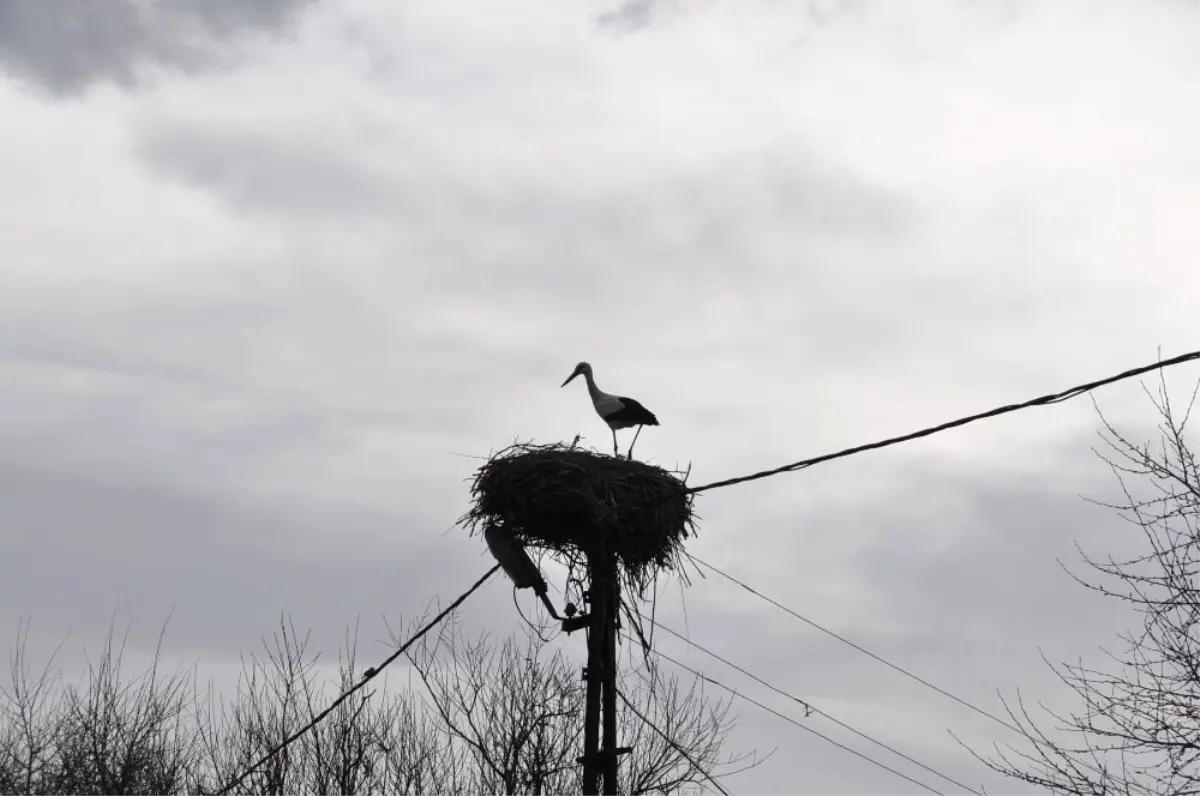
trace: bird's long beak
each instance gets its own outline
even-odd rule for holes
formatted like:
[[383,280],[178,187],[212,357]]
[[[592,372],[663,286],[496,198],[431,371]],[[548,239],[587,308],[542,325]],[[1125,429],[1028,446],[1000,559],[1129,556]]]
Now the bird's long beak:
[[565,387],[571,381],[580,374],[581,371],[577,370],[572,373],[570,377],[564,381],[560,387]]

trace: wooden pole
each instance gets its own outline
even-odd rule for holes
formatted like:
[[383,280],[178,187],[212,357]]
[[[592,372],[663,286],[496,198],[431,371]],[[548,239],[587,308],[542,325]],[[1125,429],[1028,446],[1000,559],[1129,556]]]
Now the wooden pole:
[[584,671],[586,684],[583,768],[583,796],[598,796],[600,792],[601,767],[600,748],[600,732],[601,706],[606,630],[605,619],[607,602],[603,585],[605,580],[600,561],[594,556],[589,556],[589,570],[590,620],[588,626],[588,648],[587,665]]
[[602,754],[603,794],[617,795],[618,748],[617,743],[617,706],[616,673],[617,625],[619,614],[619,583],[617,575],[617,563],[615,554],[609,554],[605,563],[605,588],[604,637],[603,740]]
[[615,554],[594,552],[588,555],[589,582],[588,597],[590,608],[584,622],[577,623],[570,619],[564,621],[564,629],[588,627],[588,662],[584,671],[586,687],[584,738],[584,753],[580,760],[583,765],[583,792],[585,796],[616,795],[618,786],[618,756],[630,750],[617,747],[617,629],[620,602],[619,597],[618,560]]

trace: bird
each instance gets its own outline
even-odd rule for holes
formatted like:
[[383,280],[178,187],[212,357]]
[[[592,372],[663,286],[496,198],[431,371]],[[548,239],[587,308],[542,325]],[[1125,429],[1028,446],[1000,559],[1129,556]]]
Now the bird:
[[613,436],[614,456],[620,455],[615,431],[636,426],[637,431],[629,449],[627,458],[632,458],[632,451],[642,427],[646,425],[660,425],[655,415],[634,399],[605,393],[598,388],[595,382],[591,365],[586,362],[580,362],[560,387],[564,387],[578,376],[583,375],[596,412],[609,426]]

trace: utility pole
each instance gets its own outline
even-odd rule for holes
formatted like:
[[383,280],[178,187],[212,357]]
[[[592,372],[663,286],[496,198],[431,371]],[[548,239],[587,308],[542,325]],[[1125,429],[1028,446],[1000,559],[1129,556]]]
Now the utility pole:
[[605,642],[603,680],[603,746],[601,751],[604,794],[617,794],[617,774],[619,750],[617,746],[617,723],[616,660],[617,638],[616,634],[619,617],[619,584],[615,554],[608,554],[605,564],[605,627],[603,633]]
[[587,617],[588,647],[587,665],[584,670],[586,685],[583,767],[583,796],[597,796],[600,792],[601,767],[600,752],[600,726],[603,684],[603,667],[606,632],[606,602],[603,585],[604,578],[595,556],[589,556],[589,588],[590,606]]
[[589,594],[590,610],[586,616],[568,619],[562,624],[567,632],[582,627],[588,627],[588,659],[584,674],[586,689],[584,737],[584,753],[580,760],[584,770],[583,795],[617,794],[617,757],[630,750],[617,748],[616,693],[616,634],[619,609],[619,592],[616,555],[609,553],[593,553],[589,558]]

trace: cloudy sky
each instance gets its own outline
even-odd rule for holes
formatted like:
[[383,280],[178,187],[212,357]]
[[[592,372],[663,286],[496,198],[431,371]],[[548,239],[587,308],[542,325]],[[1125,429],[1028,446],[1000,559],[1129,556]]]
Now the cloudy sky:
[[[479,458],[515,440],[610,442],[580,383],[558,388],[578,360],[593,362],[600,387],[639,397],[664,424],[641,435],[638,454],[704,482],[784,463],[1073,385],[1200,346],[1200,153],[1200,14],[1195,0],[922,1],[488,0],[177,2],[5,0],[0,18],[0,632],[31,618],[36,651],[69,637],[63,661],[77,660],[116,616],[134,621],[133,645],[146,648],[171,610],[167,654],[217,678],[289,613],[331,654],[346,625],[361,617],[367,658],[386,654],[384,625],[455,596],[491,564],[480,541],[454,527]],[[1094,658],[1129,618],[1072,584],[1055,559],[1131,545],[1131,529],[1082,497],[1115,499],[1116,482],[1091,451],[1098,417],[1087,397],[698,498],[703,527],[691,550],[811,618],[993,712],[1015,690],[1053,702],[1059,692],[1039,656]],[[1009,741],[1004,730],[715,578],[682,591],[667,581],[659,615],[703,644],[852,725],[971,785],[1020,792],[970,759],[946,730],[981,744]],[[726,781],[733,792],[921,792],[917,788],[747,705],[731,747],[781,750],[763,766]],[[1096,394],[1101,410],[1137,437],[1155,420],[1139,385],[1131,381]],[[503,633],[519,626],[506,583],[495,581],[463,609],[465,623]],[[663,636],[663,650],[793,715],[795,706]],[[808,725],[940,788],[946,785],[814,716]],[[1167,376],[1174,390],[1188,390],[1200,373],[1188,365]]]

